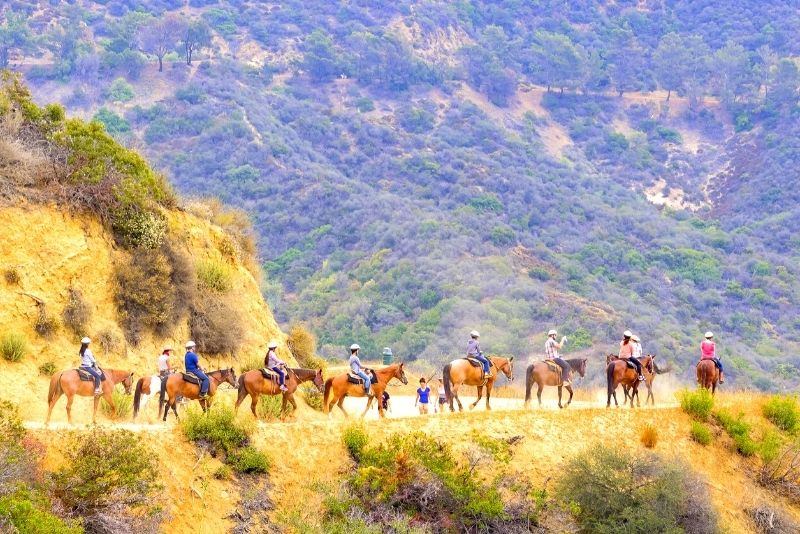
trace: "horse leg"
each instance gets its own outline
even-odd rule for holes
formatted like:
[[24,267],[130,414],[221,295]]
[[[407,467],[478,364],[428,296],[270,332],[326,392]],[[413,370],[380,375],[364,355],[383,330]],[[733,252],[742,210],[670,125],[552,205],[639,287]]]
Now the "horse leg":
[[567,408],[571,403],[573,396],[573,390],[571,386],[567,386],[566,388],[570,395],[566,405]]
[[540,409],[542,405],[541,397],[543,389],[543,384],[537,384],[538,388],[537,393],[538,402]]
[[491,390],[493,386],[493,381],[491,384],[487,384],[486,391],[486,408],[487,410],[491,410],[490,403],[490,396]]
[[475,402],[470,405],[470,409],[474,409],[482,398],[483,386],[477,386],[477,398]]
[[251,396],[251,412],[252,412],[255,419],[258,419],[257,412],[258,400],[259,402],[260,395],[258,392],[254,392]]
[[[360,417],[361,418],[363,419],[366,415],[371,407],[374,396],[369,396],[367,400],[367,403],[365,409],[362,413]],[[381,403],[379,403],[378,405],[379,415],[380,413],[382,408],[381,407]]]
[[72,403],[74,399],[74,395],[70,396],[72,395],[67,394],[67,400],[66,409],[68,420],[68,422],[71,426],[72,422],[71,413]]
[[48,425],[50,420],[52,411],[56,403],[60,397],[62,395],[59,393],[53,396],[55,397],[51,399],[48,405],[48,410],[45,425],[46,426]]
[[349,418],[349,416],[348,412],[344,409],[343,404],[344,400],[346,396],[345,394],[342,394],[338,399],[337,405],[342,412],[344,414],[345,418]]
[[458,395],[458,388],[460,387],[454,384],[453,391],[453,396],[455,399],[458,405],[459,409],[459,411],[463,411],[463,406]]
[[[96,417],[97,409],[99,404],[100,398],[99,396],[95,395],[93,399],[93,406],[92,425],[96,424]],[[113,411],[112,414],[113,416]]]
[[563,408],[562,403],[562,385],[558,385],[558,404],[559,408]]

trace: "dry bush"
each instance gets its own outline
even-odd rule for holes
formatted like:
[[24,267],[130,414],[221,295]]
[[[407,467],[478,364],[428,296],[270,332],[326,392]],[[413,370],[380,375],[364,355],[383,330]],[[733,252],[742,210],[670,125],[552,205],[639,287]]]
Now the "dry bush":
[[46,304],[40,303],[38,307],[39,309],[39,313],[34,326],[35,331],[41,336],[49,340],[58,329],[59,324],[56,318],[49,316],[46,309]]
[[647,423],[642,429],[640,433],[640,442],[647,448],[654,448],[658,441],[659,436],[658,429],[654,425]]
[[91,318],[91,308],[79,290],[73,287],[69,287],[69,297],[62,313],[62,318],[64,325],[68,327],[72,332],[79,336],[84,334],[88,323]]
[[171,327],[183,320],[190,309],[197,291],[197,283],[196,272],[193,262],[184,247],[167,238],[161,250],[167,258],[172,270],[170,278],[174,295],[174,302],[170,316],[164,324],[166,328],[159,328],[158,333],[163,336],[169,335]]
[[19,285],[21,278],[19,271],[16,267],[7,267],[4,272],[4,278],[7,284],[12,285]]
[[119,315],[126,337],[131,344],[137,345],[141,340],[145,328],[160,329],[168,328],[175,304],[175,297],[171,278],[172,270],[165,255],[159,250],[141,248],[134,251],[128,262],[118,262],[116,275],[117,285],[115,298]]
[[766,461],[761,469],[759,476],[759,481],[762,485],[772,488],[785,495],[795,503],[800,503],[800,443],[792,442],[784,447],[768,461]]
[[196,270],[199,287],[220,293],[224,293],[230,290],[232,286],[232,275],[231,268],[224,263],[208,259],[206,260],[200,260],[197,264],[197,270]]
[[746,510],[755,527],[757,532],[763,534],[792,534],[800,532],[800,524],[787,514],[778,508],[774,508],[765,503],[761,503]]
[[208,354],[233,354],[237,352],[241,344],[242,331],[239,311],[220,296],[214,294],[210,294],[200,298],[193,304],[189,322],[192,339],[196,342],[199,350]]
[[226,236],[217,244],[222,255],[230,259],[236,258],[257,277],[259,268],[256,259],[257,245],[255,235],[250,218],[243,210],[229,208],[225,206],[217,199],[187,199],[182,207],[187,211],[220,227],[226,232]]
[[96,339],[97,343],[103,350],[105,355],[107,355],[118,347],[121,341],[120,337],[113,331],[109,329],[105,329],[97,334]]
[[326,368],[326,361],[316,355],[317,340],[313,333],[304,325],[300,323],[294,323],[290,328],[287,340],[287,344],[290,351],[300,367],[315,369]]

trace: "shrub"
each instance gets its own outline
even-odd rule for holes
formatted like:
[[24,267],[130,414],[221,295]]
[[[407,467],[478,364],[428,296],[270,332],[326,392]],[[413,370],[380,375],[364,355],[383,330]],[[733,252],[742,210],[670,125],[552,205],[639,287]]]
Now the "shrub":
[[239,473],[267,473],[271,466],[271,460],[267,455],[251,446],[246,446],[231,453],[228,458],[228,462],[235,471]]
[[181,322],[191,308],[191,304],[196,299],[197,287],[196,269],[187,251],[181,246],[167,238],[162,247],[162,251],[171,267],[170,280],[174,295],[174,303],[170,317],[167,322],[157,327],[157,332],[164,337],[170,333],[171,327]]
[[347,451],[354,460],[359,461],[365,448],[368,444],[369,438],[363,425],[356,423],[345,426],[342,432],[342,441]]
[[[771,487],[786,495],[795,503],[800,503],[800,445],[796,442],[791,442],[780,447],[774,455],[771,450],[767,455],[762,455],[764,462],[759,475],[759,482],[766,487]],[[772,449],[772,444],[768,447]]]
[[264,360],[258,356],[254,356],[244,360],[240,360],[239,368],[240,374],[256,369],[260,369],[264,367]]
[[222,480],[228,480],[232,478],[233,472],[231,468],[228,465],[222,464],[214,471],[213,476],[215,479]]
[[733,439],[736,450],[744,456],[752,456],[759,450],[759,446],[750,436],[751,427],[744,419],[743,413],[735,416],[726,410],[720,410],[714,413],[717,420],[723,428],[729,435]]
[[783,441],[778,433],[773,431],[766,431],[763,436],[758,448],[758,452],[764,464],[768,464],[776,459],[783,445]]
[[44,376],[51,376],[55,373],[57,369],[55,363],[51,361],[47,361],[42,364],[38,367],[39,373]]
[[209,354],[234,354],[239,348],[241,344],[242,330],[239,311],[225,300],[216,294],[210,294],[200,299],[193,304],[189,321],[189,325],[192,338],[197,344],[200,350]]
[[232,278],[231,269],[226,265],[220,262],[212,260],[201,260],[197,265],[197,279],[200,286],[207,289],[221,293],[229,291],[232,286]]
[[646,424],[642,429],[640,433],[640,442],[647,448],[654,448],[658,442],[659,434],[657,429],[654,425],[650,424]]
[[20,283],[21,277],[19,271],[16,267],[10,267],[5,269],[4,274],[5,282],[11,285],[16,285]]
[[19,362],[27,353],[27,343],[24,337],[18,334],[12,333],[5,333],[0,339],[0,353],[6,361],[13,362]]
[[127,102],[133,99],[135,95],[133,86],[127,82],[124,78],[116,78],[109,87],[107,91],[108,98],[112,101],[117,102]]
[[294,358],[300,367],[315,369],[324,369],[326,366],[326,361],[316,355],[317,341],[313,333],[304,325],[299,323],[294,323],[290,328],[287,339],[287,344]]
[[698,421],[706,421],[711,413],[713,406],[713,397],[707,389],[703,388],[699,388],[695,391],[683,390],[678,394],[683,411]]
[[571,505],[578,522],[584,530],[592,532],[618,532],[622,521],[627,533],[673,532],[716,533],[716,518],[704,485],[685,465],[651,454],[637,455],[603,446],[596,446],[578,455],[568,462],[556,491]]
[[126,394],[115,388],[112,392],[112,399],[116,407],[116,414],[114,415],[111,407],[103,397],[100,402],[100,409],[103,414],[115,421],[126,419],[132,414],[132,396]]
[[144,248],[136,250],[127,262],[119,262],[116,267],[116,292],[115,297],[117,308],[126,337],[131,344],[138,345],[146,328],[163,329],[172,316],[175,300],[171,276],[171,269],[166,257],[158,250]]
[[706,425],[702,423],[697,421],[693,421],[691,428],[691,436],[693,440],[702,445],[707,445],[711,443],[713,439],[713,436],[710,430]]
[[746,510],[756,529],[759,534],[792,534],[800,532],[800,524],[783,510],[780,506],[774,507],[766,503],[762,503],[746,509]]
[[764,416],[779,428],[784,431],[792,433],[796,432],[800,423],[800,410],[797,404],[796,398],[792,396],[788,396],[774,395],[768,400],[763,407],[763,412]]
[[324,404],[323,394],[318,390],[316,386],[306,384],[302,384],[299,388],[307,405],[317,411],[323,411],[323,402]]
[[72,332],[78,336],[83,335],[87,330],[87,325],[91,317],[91,309],[80,291],[74,287],[70,287],[68,300],[62,313],[62,318],[64,325],[68,327]]
[[39,304],[39,313],[36,321],[34,325],[34,330],[42,337],[48,339],[52,337],[52,336],[58,329],[59,324],[57,319],[48,315],[45,304]]
[[194,406],[188,410],[181,421],[181,426],[185,436],[189,440],[208,447],[213,456],[219,453],[228,454],[247,444],[250,430],[235,419],[233,408],[216,403],[205,413]]
[[115,215],[112,226],[118,240],[128,248],[135,248],[156,249],[163,243],[167,229],[166,220],[159,214],[135,208],[124,208]]
[[4,532],[10,532],[32,534],[82,534],[85,530],[78,525],[66,522],[46,510],[41,509],[43,505],[41,496],[27,490],[19,490],[12,494],[0,497],[0,529]]
[[281,409],[282,407],[282,396],[278,395],[260,395],[256,410],[259,418],[269,420],[279,419],[283,414]]

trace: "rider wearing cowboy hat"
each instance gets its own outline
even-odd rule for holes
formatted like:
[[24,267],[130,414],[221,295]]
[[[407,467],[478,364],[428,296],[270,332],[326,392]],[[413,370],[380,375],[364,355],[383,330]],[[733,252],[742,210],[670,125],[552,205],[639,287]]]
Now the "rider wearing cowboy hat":
[[467,349],[467,357],[472,357],[478,360],[482,363],[484,373],[487,379],[492,377],[492,374],[490,370],[490,362],[483,354],[480,349],[478,339],[480,335],[478,331],[474,330],[470,334],[471,338],[468,342]]
[[371,383],[371,378],[363,369],[358,354],[360,350],[360,346],[357,344],[352,344],[350,347],[350,355],[348,363],[352,372],[364,380],[364,389],[366,395],[371,395],[371,391],[370,387]]
[[204,399],[207,397],[210,383],[208,377],[199,365],[199,356],[193,351],[196,346],[195,342],[190,340],[186,342],[185,347],[187,351],[185,355],[185,367],[187,373],[191,373],[198,377],[201,381],[199,399]]
[[720,384],[724,383],[724,370],[720,359],[716,356],[715,349],[715,343],[713,340],[714,334],[710,331],[705,333],[704,339],[701,343],[701,360],[709,359],[713,361],[719,370],[719,382]]
[[633,357],[634,353],[634,343],[632,339],[633,334],[627,329],[623,334],[623,340],[620,342],[619,359],[633,363],[636,368],[639,380],[643,382],[644,378],[642,374],[642,370],[640,361]]
[[557,364],[562,370],[562,386],[570,386],[571,382],[569,378],[570,367],[568,363],[559,356],[558,350],[561,349],[568,339],[563,335],[560,343],[556,341],[557,332],[554,328],[548,332],[548,336],[544,346],[545,352],[545,360],[550,360]]
[[280,390],[284,392],[289,390],[285,385],[285,376],[284,367],[285,369],[287,364],[277,357],[276,350],[278,346],[278,341],[271,341],[268,346],[268,351],[265,360],[265,366],[269,368],[273,371],[278,374],[279,378]]

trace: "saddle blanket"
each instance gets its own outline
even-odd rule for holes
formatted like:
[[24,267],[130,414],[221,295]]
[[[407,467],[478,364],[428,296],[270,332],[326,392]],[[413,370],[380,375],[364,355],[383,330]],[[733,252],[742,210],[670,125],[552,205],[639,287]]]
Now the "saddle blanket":
[[182,377],[185,382],[197,385],[200,385],[201,381],[198,377],[191,373],[187,373],[181,372]]
[[[364,381],[360,376],[356,375],[352,372],[348,372],[348,383],[363,385]],[[371,378],[371,383],[374,384],[378,382],[377,377],[374,371],[370,369],[363,369]]]
[[[473,367],[481,367],[482,369],[483,365],[482,362],[476,358],[470,357],[466,357],[462,359],[466,359]],[[490,367],[493,367],[493,364],[490,360],[489,363]]]
[[[85,370],[81,368],[76,368],[78,373],[81,381],[94,381],[94,377],[90,373]],[[100,368],[101,381],[105,381],[106,377],[103,370]]]

